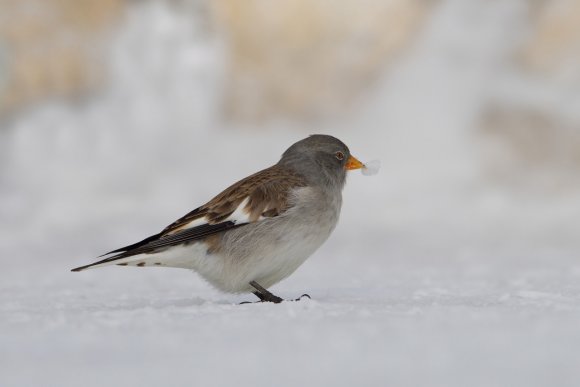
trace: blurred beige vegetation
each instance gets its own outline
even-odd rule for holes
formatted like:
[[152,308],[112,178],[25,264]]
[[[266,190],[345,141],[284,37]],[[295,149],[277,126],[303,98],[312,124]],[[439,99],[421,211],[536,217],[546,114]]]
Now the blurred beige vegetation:
[[[580,184],[580,122],[576,118],[564,116],[549,103],[534,103],[532,107],[522,103],[518,104],[497,101],[489,106],[481,122],[484,135],[496,143],[495,152],[487,157],[489,175],[497,181],[514,186],[539,188],[555,192],[564,190],[572,184]],[[580,2],[576,0],[555,0],[533,3],[530,23],[532,32],[517,55],[521,73],[533,86],[531,92],[537,92],[538,88],[545,88],[547,94],[552,94],[560,88],[551,82],[580,91]]]
[[77,95],[91,90],[99,84],[104,73],[103,67],[96,56],[95,47],[99,44],[101,35],[109,29],[120,13],[123,0],[0,0],[0,114],[41,101],[45,98]]
[[[328,110],[339,111],[369,85],[413,40],[437,2],[421,0],[355,1],[334,2],[330,0],[283,0],[272,2],[265,0],[216,0],[209,3],[217,31],[223,34],[228,52],[228,66],[224,102],[225,114],[234,119],[261,120],[279,116],[310,116]],[[95,49],[106,32],[113,30],[125,7],[130,6],[129,0],[0,0],[0,66],[1,107],[4,111],[39,101],[44,97],[68,95],[89,90],[98,86],[104,76],[103,62],[98,60]],[[530,22],[533,32],[521,52],[523,69],[555,73],[565,65],[576,70],[580,64],[580,2],[573,0],[554,0],[533,3]]]
[[[422,23],[432,2],[417,0],[366,1],[362,4],[354,1],[334,2],[327,0],[282,0],[274,2],[263,0],[218,0],[209,3],[218,31],[223,32],[228,50],[228,67],[223,106],[225,118],[254,122],[279,117],[306,117],[339,111],[371,83],[409,42]],[[128,0],[0,0],[0,41],[5,51],[5,80],[1,84],[0,113],[23,107],[47,97],[77,95],[98,87],[104,75],[103,63],[99,61],[95,47],[103,33],[112,29]]]
[[[201,3],[209,9],[211,28],[225,44],[226,56],[222,116],[233,121],[258,123],[280,118],[291,119],[329,116],[347,110],[413,43],[439,2],[422,0],[356,1],[304,0],[215,0]],[[0,115],[13,112],[52,97],[74,97],[95,91],[107,81],[106,62],[98,48],[112,38],[117,25],[124,22],[123,11],[136,3],[127,0],[0,0]],[[580,166],[580,122],[565,118],[549,104],[545,106],[513,103],[489,101],[481,120],[479,134],[497,144],[490,168],[492,176],[515,176],[524,168],[553,169],[562,173],[555,175],[554,186],[568,179],[578,179],[576,172]],[[539,89],[562,90],[562,78],[566,87],[580,87],[580,0],[543,0],[529,3],[529,33],[517,52],[513,52],[513,63],[525,81]],[[176,6],[189,0],[164,0]]]
[[216,0],[212,5],[220,30],[224,32],[229,50],[228,86],[225,97],[225,112],[229,118],[256,121],[278,116],[287,117],[307,117],[340,111],[357,95],[369,86],[385,68],[410,41],[421,26],[433,2],[417,0],[361,1],[301,0],[250,0],[241,2],[236,0]]
[[524,66],[529,69],[548,73],[552,73],[563,70],[567,71],[566,67],[574,71],[574,75],[580,76],[578,69],[580,65],[580,0],[557,0],[543,2],[533,8],[532,16],[533,32],[532,37],[524,48],[522,57]]
[[484,134],[494,142],[493,150],[484,160],[488,160],[487,169],[489,176],[495,181],[509,186],[554,193],[566,191],[571,185],[580,183],[578,172],[580,165],[580,128],[578,124],[574,124],[560,120],[555,115],[531,109],[505,108],[495,107],[487,111],[482,123]]

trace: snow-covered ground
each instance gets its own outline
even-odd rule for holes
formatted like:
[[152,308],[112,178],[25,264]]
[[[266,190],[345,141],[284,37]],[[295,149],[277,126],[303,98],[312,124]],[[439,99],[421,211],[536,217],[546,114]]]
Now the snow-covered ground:
[[[99,386],[104,385],[275,386],[577,386],[580,379],[580,238],[580,202],[574,193],[550,195],[496,187],[485,180],[477,140],[470,130],[483,103],[496,92],[494,81],[502,74],[506,49],[520,36],[514,30],[525,11],[521,1],[473,1],[443,0],[413,48],[349,117],[298,130],[288,123],[260,129],[226,126],[215,119],[220,77],[220,47],[206,37],[197,39],[190,19],[154,2],[135,5],[126,26],[120,32],[111,56],[112,85],[93,101],[74,107],[55,102],[39,107],[7,124],[0,134],[0,386]],[[328,132],[344,140],[360,160],[381,159],[384,167],[376,177],[352,174],[345,189],[342,220],[330,240],[291,277],[273,288],[274,293],[289,299],[308,292],[313,299],[279,304],[237,304],[252,297],[220,294],[190,272],[172,269],[106,268],[76,274],[68,269],[91,261],[95,256],[155,232],[236,180],[276,161],[287,145],[313,132]]]

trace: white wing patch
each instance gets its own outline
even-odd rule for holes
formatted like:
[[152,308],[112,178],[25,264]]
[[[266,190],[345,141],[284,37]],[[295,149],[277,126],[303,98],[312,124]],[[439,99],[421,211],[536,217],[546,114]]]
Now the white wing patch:
[[249,201],[249,197],[246,197],[229,217],[222,221],[231,221],[235,223],[235,224],[246,223],[250,222],[250,219],[248,211],[247,212],[246,207]]
[[[221,222],[226,222],[230,221],[236,224],[246,223],[250,222],[250,217],[246,207],[249,201],[248,197],[241,202],[232,214]],[[207,224],[209,219],[206,217],[202,217],[204,218],[195,219],[188,223],[174,230],[172,230],[170,234],[176,233],[176,232],[196,227]],[[262,219],[262,217],[259,218]]]

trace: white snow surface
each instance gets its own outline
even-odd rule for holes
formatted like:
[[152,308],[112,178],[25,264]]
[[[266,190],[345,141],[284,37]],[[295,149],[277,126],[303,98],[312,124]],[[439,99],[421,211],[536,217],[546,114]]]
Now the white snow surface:
[[[287,123],[266,129],[229,127],[215,118],[220,75],[220,43],[193,34],[191,15],[183,15],[158,2],[136,3],[110,54],[112,75],[117,78],[106,91],[83,106],[72,107],[58,101],[38,107],[10,122],[0,135],[0,386],[432,386],[577,386],[580,379],[580,206],[578,193],[540,194],[497,187],[486,182],[470,130],[483,103],[494,93],[494,80],[502,74],[501,57],[518,34],[511,32],[526,12],[522,1],[475,1],[447,0],[439,3],[434,15],[411,50],[349,117],[299,130]],[[220,294],[188,270],[110,267],[73,274],[68,269],[91,262],[99,254],[149,236],[237,180],[274,162],[290,143],[317,131],[341,137],[358,159],[380,158],[383,162],[381,174],[369,178],[351,172],[344,194],[343,213],[337,229],[325,245],[292,276],[270,290],[289,300],[307,292],[313,299],[279,304],[243,304],[254,297]],[[448,61],[464,52],[462,71]]]

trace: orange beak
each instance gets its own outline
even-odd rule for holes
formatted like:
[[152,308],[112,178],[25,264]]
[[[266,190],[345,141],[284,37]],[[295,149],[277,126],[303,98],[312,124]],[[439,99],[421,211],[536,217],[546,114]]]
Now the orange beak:
[[364,167],[364,164],[354,157],[350,155],[345,165],[345,169],[348,170],[352,170],[359,169]]

